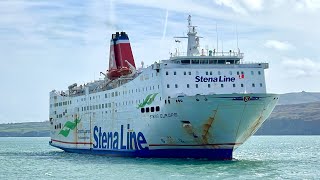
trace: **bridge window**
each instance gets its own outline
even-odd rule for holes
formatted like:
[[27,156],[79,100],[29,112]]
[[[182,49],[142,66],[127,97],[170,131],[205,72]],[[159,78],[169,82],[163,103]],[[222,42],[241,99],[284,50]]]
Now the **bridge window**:
[[208,88],[212,87],[211,86],[211,84],[208,84]]
[[264,84],[260,83],[260,87],[264,86],[262,85]]
[[181,60],[181,64],[190,64],[190,60]]
[[251,75],[254,75],[254,71],[251,71]]
[[150,108],[151,112],[154,112],[154,107],[152,107]]
[[206,75],[209,75],[208,71],[206,71]]
[[221,84],[222,89],[224,86],[224,84]]
[[178,88],[178,84],[175,84],[175,88]]
[[176,75],[176,71],[174,71],[174,75]]
[[186,75],[186,71],[184,71],[184,75]]
[[256,84],[252,83],[252,87],[255,87],[255,85]]
[[258,71],[258,75],[261,75],[261,71]]
[[226,60],[226,64],[234,64],[234,60]]
[[149,111],[149,107],[146,107],[146,113],[150,112]]
[[215,60],[209,60],[209,64],[216,64],[217,61]]
[[167,88],[170,88],[170,86],[171,85],[167,84]]
[[192,64],[199,64],[199,60],[192,60]]
[[234,85],[233,83],[233,87],[236,87],[235,83]]
[[145,111],[145,109],[143,108],[141,108],[141,113],[144,113]]
[[160,107],[158,106],[156,106],[156,111],[160,111]]
[[225,60],[218,60],[218,64],[225,64]]
[[212,75],[212,71],[210,71],[210,75]]
[[242,85],[241,83],[241,87],[244,87],[243,83]]
[[188,89],[190,87],[188,83],[187,86]]
[[191,71],[189,71],[188,74],[191,75]]
[[196,84],[196,88],[198,88],[198,84]]
[[200,64],[208,64],[208,60],[202,60],[201,59]]
[[169,73],[170,72],[166,71],[166,75],[169,75]]

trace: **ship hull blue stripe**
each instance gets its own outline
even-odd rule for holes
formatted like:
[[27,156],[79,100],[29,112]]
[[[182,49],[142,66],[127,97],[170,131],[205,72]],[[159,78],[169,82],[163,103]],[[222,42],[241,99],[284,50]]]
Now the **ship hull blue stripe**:
[[195,158],[197,159],[202,158],[212,160],[232,160],[232,155],[233,149],[164,149],[142,150],[138,150],[140,151],[132,150],[109,150],[87,149],[83,149],[67,148],[61,147],[54,145],[50,144],[53,146],[61,149],[67,152],[74,153],[88,154],[99,155],[113,156],[122,157],[130,157],[153,158]]

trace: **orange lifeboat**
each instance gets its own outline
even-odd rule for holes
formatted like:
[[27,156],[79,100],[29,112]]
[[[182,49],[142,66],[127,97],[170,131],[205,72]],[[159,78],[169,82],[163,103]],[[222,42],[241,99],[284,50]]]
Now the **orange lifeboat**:
[[127,67],[121,67],[120,71],[121,75],[127,75],[131,73],[130,69]]
[[109,70],[109,72],[107,74],[108,78],[111,79],[115,79],[121,76],[121,71],[118,69],[113,69]]

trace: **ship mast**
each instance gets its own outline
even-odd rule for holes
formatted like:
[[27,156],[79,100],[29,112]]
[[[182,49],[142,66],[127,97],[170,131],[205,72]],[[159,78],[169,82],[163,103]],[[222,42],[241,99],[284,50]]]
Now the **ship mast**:
[[173,37],[176,38],[187,38],[188,40],[187,56],[194,56],[199,55],[199,38],[203,38],[198,36],[197,35],[196,27],[198,26],[193,26],[192,23],[191,19],[191,15],[189,15],[188,18],[188,32],[187,37]]
[[188,34],[188,43],[187,56],[193,56],[199,54],[199,49],[198,51],[199,43],[199,38],[201,37],[196,36],[197,33],[195,27],[196,29],[196,26],[192,26],[191,15],[189,15],[188,18],[188,28],[189,30],[187,36]]

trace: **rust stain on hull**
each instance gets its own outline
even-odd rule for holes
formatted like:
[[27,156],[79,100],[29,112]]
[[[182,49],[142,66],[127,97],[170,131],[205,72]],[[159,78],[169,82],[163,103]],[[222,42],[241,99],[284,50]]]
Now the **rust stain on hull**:
[[209,117],[205,124],[203,126],[202,136],[203,144],[209,144],[208,141],[210,135],[209,131],[212,126],[213,122],[214,122],[214,118],[213,117]]

